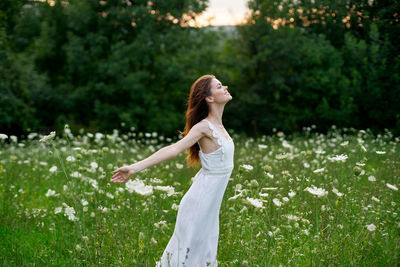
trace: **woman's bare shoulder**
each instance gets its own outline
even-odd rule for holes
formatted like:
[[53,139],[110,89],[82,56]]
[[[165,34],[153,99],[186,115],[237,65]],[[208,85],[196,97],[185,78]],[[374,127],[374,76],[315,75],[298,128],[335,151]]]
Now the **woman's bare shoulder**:
[[199,122],[194,125],[193,128],[196,127],[196,130],[201,132],[202,134],[203,135],[209,137],[210,135],[210,129],[207,121],[202,120],[202,121]]

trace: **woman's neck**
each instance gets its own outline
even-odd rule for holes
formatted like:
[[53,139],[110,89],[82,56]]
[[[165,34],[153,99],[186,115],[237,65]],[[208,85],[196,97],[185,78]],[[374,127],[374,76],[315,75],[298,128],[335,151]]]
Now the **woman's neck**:
[[211,121],[214,124],[222,126],[223,125],[222,120],[222,118],[224,107],[223,105],[221,108],[210,108],[209,115],[208,113],[207,119]]

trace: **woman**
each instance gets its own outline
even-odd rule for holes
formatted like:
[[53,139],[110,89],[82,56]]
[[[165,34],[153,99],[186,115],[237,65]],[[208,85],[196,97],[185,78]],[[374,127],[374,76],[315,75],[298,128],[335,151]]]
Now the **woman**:
[[222,199],[234,165],[233,161],[234,149],[233,141],[222,125],[222,117],[225,104],[232,99],[227,86],[223,86],[219,80],[212,75],[204,75],[196,80],[191,87],[186,115],[186,123],[183,138],[179,141],[163,148],[144,160],[128,166],[124,166],[115,170],[111,182],[124,182],[134,174],[159,163],[175,157],[184,150],[189,149],[187,160],[189,165],[196,165],[201,162],[202,167],[193,179],[193,183],[182,199],[179,206],[175,228],[172,236],[162,256],[161,261],[156,262],[156,267],[165,266],[185,266],[189,267],[210,266],[217,266],[217,251],[219,232],[219,212]]

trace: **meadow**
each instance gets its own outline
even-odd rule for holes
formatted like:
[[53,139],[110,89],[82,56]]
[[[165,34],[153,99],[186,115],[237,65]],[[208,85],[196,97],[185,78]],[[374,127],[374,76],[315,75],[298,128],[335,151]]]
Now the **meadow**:
[[[261,135],[257,138],[243,136],[230,131],[235,143],[235,166],[221,205],[218,256],[218,266],[400,266],[400,191],[400,139],[387,130],[375,136],[370,130],[338,129],[333,125],[327,134],[318,133],[316,126],[304,128],[302,133],[290,135],[277,131],[270,135]],[[67,125],[64,132],[45,137],[36,133],[28,134],[26,141],[0,134],[0,266],[154,266],[161,256],[173,232],[180,200],[189,188],[198,169],[186,167],[184,152],[173,159],[136,174],[127,183],[117,184],[109,182],[115,168],[141,160],[177,139],[166,138],[155,133],[141,133],[132,128],[130,132],[121,134],[116,129],[112,134],[92,133],[81,130],[73,134]]]

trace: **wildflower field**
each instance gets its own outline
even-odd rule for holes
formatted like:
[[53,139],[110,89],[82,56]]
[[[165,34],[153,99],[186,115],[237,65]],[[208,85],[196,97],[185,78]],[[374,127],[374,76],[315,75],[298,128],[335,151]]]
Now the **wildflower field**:
[[[235,166],[221,205],[218,256],[219,266],[399,266],[400,258],[400,138],[393,136],[387,129],[384,134],[374,135],[369,130],[341,129],[334,127],[326,134],[320,134],[312,127],[308,127],[300,134],[288,136],[281,132],[257,138],[250,138],[230,132],[235,144]],[[186,168],[185,154],[136,174],[127,183],[117,184],[109,182],[115,168],[141,160],[167,145],[177,141],[152,133],[136,133],[133,129],[124,135],[115,130],[113,134],[89,133],[81,130],[73,135],[67,126],[63,133],[54,133],[46,137],[31,132],[24,141],[0,133],[0,266],[154,266],[161,256],[173,232],[180,200],[189,188],[198,168]]]

